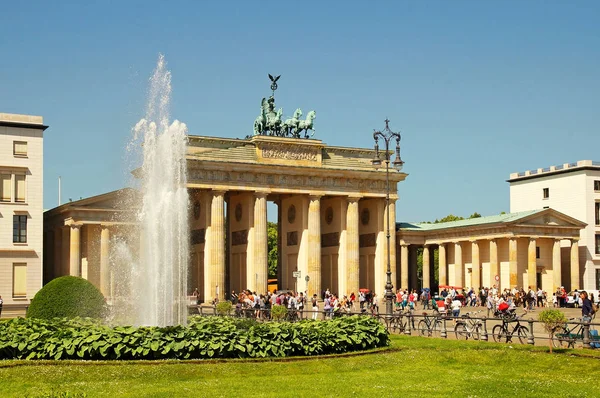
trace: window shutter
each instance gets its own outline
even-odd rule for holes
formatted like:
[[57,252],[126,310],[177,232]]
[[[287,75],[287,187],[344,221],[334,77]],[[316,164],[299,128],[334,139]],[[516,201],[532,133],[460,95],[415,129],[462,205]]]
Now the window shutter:
[[26,297],[27,293],[27,263],[17,263],[13,265],[13,297]]
[[25,175],[15,175],[15,181],[16,179],[15,188],[15,201],[18,202],[25,202],[25,190],[26,186],[25,181]]
[[10,202],[11,200],[11,175],[9,174],[1,174],[0,179],[0,201],[6,201]]

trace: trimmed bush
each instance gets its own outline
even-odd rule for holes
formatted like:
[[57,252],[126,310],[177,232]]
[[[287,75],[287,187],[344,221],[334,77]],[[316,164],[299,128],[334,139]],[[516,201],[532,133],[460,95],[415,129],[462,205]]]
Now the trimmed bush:
[[53,280],[43,287],[34,297],[27,311],[27,318],[34,318],[48,319],[57,318],[74,318],[79,317],[100,318],[104,317],[106,310],[106,306],[104,297],[100,291],[88,281],[82,278],[70,276],[64,276]]
[[276,304],[272,306],[271,312],[271,316],[273,320],[283,320],[287,314],[288,312],[287,308],[285,306]]
[[216,306],[216,313],[220,315],[229,315],[232,309],[232,303],[228,301],[220,301]]
[[389,345],[389,335],[384,326],[375,318],[364,316],[349,316],[325,321],[316,321],[251,323],[228,317],[201,317],[191,318],[189,326],[155,327],[109,327],[90,319],[57,319],[51,320],[18,318],[0,324],[0,359],[83,359],[87,360],[110,359],[185,359],[304,356],[342,353],[380,347]]

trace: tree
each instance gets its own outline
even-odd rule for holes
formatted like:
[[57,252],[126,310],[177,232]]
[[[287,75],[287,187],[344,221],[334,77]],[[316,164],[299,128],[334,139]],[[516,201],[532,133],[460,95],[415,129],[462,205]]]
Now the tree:
[[545,329],[549,335],[549,340],[550,353],[554,352],[553,351],[553,339],[556,332],[564,328],[564,326],[567,322],[567,318],[565,317],[564,313],[557,309],[548,309],[543,311],[539,314],[538,318],[543,324]]
[[482,217],[481,214],[480,214],[476,212],[473,213],[473,214],[469,216],[469,219],[478,218]]
[[464,217],[456,216],[452,214],[449,215],[439,220],[437,219],[433,222],[436,223],[442,223],[455,221],[464,220]]
[[267,238],[268,250],[268,278],[277,278],[278,262],[278,228],[277,223],[269,222],[267,224],[268,234]]

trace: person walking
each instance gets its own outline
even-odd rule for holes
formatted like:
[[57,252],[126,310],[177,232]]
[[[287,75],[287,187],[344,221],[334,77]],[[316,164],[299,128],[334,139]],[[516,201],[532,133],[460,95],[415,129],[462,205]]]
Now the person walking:
[[591,301],[590,300],[586,291],[582,291],[580,294],[582,301],[582,321],[585,322],[591,322],[594,313]]
[[3,301],[2,296],[0,296],[0,318],[2,313]]
[[315,293],[312,298],[311,300],[312,310],[312,318],[313,320],[317,320],[318,318],[318,312],[319,308],[318,307],[317,294]]

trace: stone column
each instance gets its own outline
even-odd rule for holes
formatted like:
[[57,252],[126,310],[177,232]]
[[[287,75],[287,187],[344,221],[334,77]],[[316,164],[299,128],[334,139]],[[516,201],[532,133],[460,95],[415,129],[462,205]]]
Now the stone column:
[[338,292],[342,294],[354,292],[358,295],[359,287],[359,223],[358,198],[348,198],[348,202],[346,218],[346,278],[347,276],[346,292]]
[[561,250],[560,239],[554,239],[552,251],[552,259],[553,281],[553,291],[555,291],[558,287],[562,286],[562,281],[561,272],[562,272],[561,265],[562,267],[561,260]]
[[455,282],[454,286],[459,286],[465,288],[465,286],[463,286],[464,274],[462,254],[462,247],[460,242],[455,242]]
[[580,271],[579,258],[579,252],[578,239],[572,239],[571,242],[571,285],[570,290],[580,289],[580,274],[579,269]]
[[496,284],[498,289],[500,289],[500,281],[495,281],[495,276],[498,275],[499,277],[499,271],[498,254],[497,243],[496,239],[490,239],[489,242],[490,264],[490,282],[489,280],[490,287]]
[[109,229],[107,225],[101,225],[100,248],[100,290],[106,299],[110,294],[110,281],[109,248],[109,240],[110,236]]
[[69,275],[79,277],[80,275],[80,231],[81,225],[71,224],[70,227],[70,269]]
[[476,240],[471,242],[472,248],[472,259],[471,264],[472,262],[471,284],[477,293],[478,294],[482,287],[481,280],[481,268],[480,257],[479,244]]
[[410,245],[403,243],[401,245],[401,289],[408,289],[409,279],[409,252],[408,250]]
[[[389,207],[390,233],[389,249],[390,251],[390,259],[391,279],[393,285],[396,280],[397,276],[396,261],[396,221],[395,206],[396,200],[390,198]],[[386,215],[385,224],[387,228],[387,213]],[[386,273],[387,271],[387,256],[386,258]],[[398,287],[396,285],[393,290]],[[387,251],[387,245],[386,248]],[[387,281],[387,275],[386,278]]]
[[409,286],[410,290],[418,288],[418,274],[417,276],[418,261],[417,256],[418,258],[417,245],[412,245],[409,249],[409,256],[410,260],[409,271],[410,274],[409,279],[410,284]]
[[429,246],[424,244],[423,249],[423,254],[422,258],[423,264],[422,270],[423,274],[422,276],[423,284],[422,288],[431,288],[430,277],[430,253]]
[[307,294],[309,298],[314,294],[320,295],[321,289],[321,238],[320,215],[320,196],[315,196],[311,195],[309,199],[308,230],[308,275],[310,278],[307,289]]
[[536,239],[532,237],[529,241],[528,252],[528,264],[527,275],[528,279],[527,286],[529,286],[533,289],[537,291],[536,275],[537,271],[536,252]]
[[447,275],[447,259],[446,248],[445,243],[440,243],[439,246],[439,285],[446,285],[448,284]]
[[256,284],[255,289],[258,294],[263,294],[267,292],[268,264],[267,231],[267,205],[266,201],[267,193],[260,192],[255,194],[254,215],[254,226],[253,230],[254,236],[253,254],[254,262],[254,272],[257,274],[252,276],[256,279]]
[[221,301],[225,296],[225,228],[224,205],[224,191],[212,191],[213,196],[211,203],[211,207],[210,258],[210,269],[208,270],[211,274],[210,298],[218,297]]
[[[509,271],[510,279],[508,288],[512,289],[513,288],[518,286],[517,263],[518,256],[517,245],[517,238],[509,238]],[[507,286],[502,286],[505,287]]]

